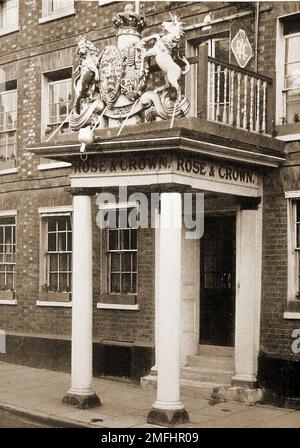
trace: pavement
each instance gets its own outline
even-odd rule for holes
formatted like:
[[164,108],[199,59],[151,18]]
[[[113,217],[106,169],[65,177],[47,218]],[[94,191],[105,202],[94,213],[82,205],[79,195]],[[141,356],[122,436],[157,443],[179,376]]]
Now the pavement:
[[[151,388],[144,388],[130,383],[99,378],[94,378],[93,385],[102,402],[102,406],[94,409],[80,410],[61,402],[70,385],[70,374],[46,370],[0,362],[0,423],[1,421],[1,414],[18,416],[21,420],[26,419],[52,427],[120,428],[161,428],[147,423],[147,415],[156,397],[156,391]],[[176,426],[186,428],[300,428],[300,411],[292,410],[259,404],[251,406],[236,402],[224,402],[212,405],[207,399],[190,396],[182,395],[182,399],[191,419],[188,424]]]

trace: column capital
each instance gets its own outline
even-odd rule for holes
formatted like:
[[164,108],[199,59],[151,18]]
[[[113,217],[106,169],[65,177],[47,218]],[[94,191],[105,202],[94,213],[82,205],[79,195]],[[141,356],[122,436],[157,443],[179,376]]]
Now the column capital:
[[239,203],[242,211],[243,210],[257,210],[261,201],[262,198],[260,197],[239,197]]
[[73,196],[93,196],[97,193],[97,189],[93,188],[81,187],[66,187],[65,190],[67,192]]

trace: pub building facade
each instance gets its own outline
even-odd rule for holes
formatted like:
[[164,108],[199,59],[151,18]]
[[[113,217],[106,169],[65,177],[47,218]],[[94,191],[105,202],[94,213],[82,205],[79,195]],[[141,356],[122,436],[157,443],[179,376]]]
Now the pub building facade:
[[[92,376],[121,377],[147,387],[157,387],[157,399],[149,413],[148,422],[167,424],[188,421],[188,415],[180,398],[180,389],[198,396],[223,400],[263,401],[286,406],[300,406],[300,330],[299,267],[300,185],[299,181],[300,97],[300,2],[138,2],[25,0],[0,1],[0,189],[0,327],[6,334],[6,353],[0,354],[0,360],[39,367],[71,372],[71,384],[63,401],[84,408],[102,404],[92,387]],[[190,223],[199,224],[204,220],[204,233],[195,238]],[[148,225],[141,225],[146,209]],[[137,216],[134,226],[128,217]]]

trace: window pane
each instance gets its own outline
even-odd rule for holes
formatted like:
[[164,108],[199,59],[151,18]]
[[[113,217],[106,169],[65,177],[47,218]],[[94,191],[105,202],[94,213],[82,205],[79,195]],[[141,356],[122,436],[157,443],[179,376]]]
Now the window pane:
[[72,251],[72,233],[70,230],[67,235],[67,251]]
[[133,272],[136,271],[137,271],[137,253],[133,253],[131,254],[132,260],[132,268]]
[[50,272],[58,271],[58,255],[56,254],[51,254],[49,255],[50,259]]
[[5,1],[0,3],[0,29],[5,31],[6,30],[12,29],[17,27],[18,23],[18,0],[7,0]]
[[68,254],[61,254],[59,255],[59,259],[60,265],[59,263],[60,271],[67,271],[68,269]]
[[5,274],[3,272],[3,266],[0,265],[0,287],[2,290],[6,289],[5,278]]
[[6,286],[7,290],[13,290],[14,288],[14,277],[13,272],[9,272],[8,274],[7,272],[6,279]]
[[118,230],[109,230],[109,245],[108,249],[111,250],[117,250],[118,248]]
[[65,120],[69,112],[71,100],[72,84],[72,79],[70,78],[65,79],[67,80],[57,81],[49,83],[49,123],[59,123]]
[[67,292],[68,290],[67,274],[63,273],[64,274],[60,274],[59,279],[59,291],[62,292]]
[[132,293],[137,293],[137,274],[132,274]]
[[131,287],[131,275],[129,274],[122,274],[122,293],[126,294],[132,292]]
[[299,122],[300,120],[300,96],[299,94],[295,95],[290,94],[288,96],[290,102],[287,102],[286,106],[287,122],[288,123],[292,123]]
[[11,92],[3,92],[0,96],[0,130],[3,130],[16,128],[16,121],[17,115],[16,117],[17,103],[17,94],[16,90]]
[[48,217],[48,231],[55,231],[56,229],[56,217]]
[[227,37],[226,39],[218,40],[214,40],[214,45],[215,55],[214,57],[221,60],[225,61],[229,61],[229,40]]
[[111,272],[120,272],[120,254],[116,254],[112,253],[111,256]]
[[120,287],[120,275],[118,274],[111,274],[111,291],[109,292],[115,293],[119,293],[121,292]]
[[131,272],[131,260],[132,254],[130,253],[123,253],[122,256],[122,272]]
[[66,232],[59,232],[58,235],[58,246],[57,250],[61,252],[65,252],[66,250],[67,239],[66,238]]
[[130,230],[121,230],[120,233],[120,237],[121,241],[120,242],[121,246],[120,248],[124,250],[125,249],[130,249],[130,239],[129,241]]
[[131,229],[131,249],[136,250],[137,248],[137,229],[133,229],[132,231]]
[[[300,69],[300,62],[298,61],[296,62],[290,63],[286,65],[286,75],[289,76],[294,76],[298,78],[296,79],[299,79]],[[300,58],[299,59],[300,61]]]
[[56,233],[49,233],[48,236],[48,251],[56,251]]
[[286,55],[286,62],[288,63],[293,62],[300,61],[300,36],[293,36],[295,37],[290,37],[286,39],[286,50],[287,48]]
[[50,278],[49,287],[50,291],[52,291],[54,292],[58,290],[58,278],[57,274],[50,274]]

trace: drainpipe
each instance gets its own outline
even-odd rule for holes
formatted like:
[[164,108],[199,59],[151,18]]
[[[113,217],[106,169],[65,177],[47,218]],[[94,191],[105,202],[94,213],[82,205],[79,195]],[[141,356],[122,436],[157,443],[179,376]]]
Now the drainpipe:
[[255,50],[254,48],[255,56],[255,69],[254,67],[255,72],[258,72],[258,46],[259,28],[259,20],[260,6],[260,2],[258,1],[256,2],[255,13]]

